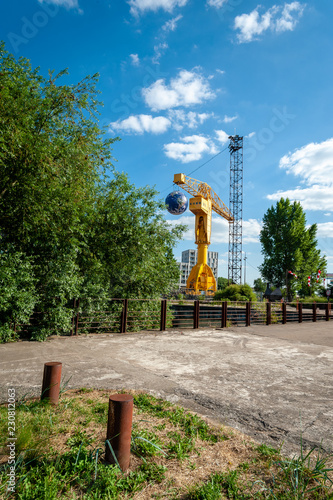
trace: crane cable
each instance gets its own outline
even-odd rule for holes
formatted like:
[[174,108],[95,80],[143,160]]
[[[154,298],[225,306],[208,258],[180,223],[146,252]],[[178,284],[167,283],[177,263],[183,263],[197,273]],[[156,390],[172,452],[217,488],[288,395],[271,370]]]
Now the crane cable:
[[228,146],[222,150],[208,160],[198,167],[188,174],[187,175],[189,176],[207,164],[218,156],[226,150],[227,150],[229,146]]
[[[228,149],[229,146],[226,146],[226,147],[215,155],[213,156],[205,162],[195,169],[188,174],[185,174],[189,176],[195,172],[200,169],[218,156]],[[173,185],[169,187],[168,187],[159,193],[161,194],[170,189],[170,187],[171,187],[175,186]]]

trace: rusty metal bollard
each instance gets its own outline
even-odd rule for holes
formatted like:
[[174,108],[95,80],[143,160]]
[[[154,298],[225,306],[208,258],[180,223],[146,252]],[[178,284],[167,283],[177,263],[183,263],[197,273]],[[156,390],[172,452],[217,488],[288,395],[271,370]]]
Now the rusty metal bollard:
[[[133,404],[133,396],[126,394],[114,394],[109,397],[109,406],[107,430],[107,439],[110,443],[116,458],[122,471],[126,471],[129,467],[132,426]],[[114,465],[116,462],[107,442],[106,444],[106,452],[105,457],[106,461]]]
[[41,400],[46,399],[52,404],[57,405],[59,400],[59,396],[61,376],[62,364],[61,362],[49,362],[44,364],[44,368],[43,381],[42,387]]

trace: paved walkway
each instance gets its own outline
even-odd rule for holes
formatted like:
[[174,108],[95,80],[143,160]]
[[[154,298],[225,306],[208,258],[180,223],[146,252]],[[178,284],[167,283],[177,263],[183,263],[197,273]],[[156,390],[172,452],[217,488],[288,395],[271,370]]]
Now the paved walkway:
[[54,337],[43,343],[33,342],[22,342],[0,345],[0,401],[6,401],[8,388],[14,387],[18,396],[26,394],[40,395],[44,362],[59,361],[63,363],[62,380],[69,387],[92,387],[113,389],[135,389],[147,391],[194,410],[215,420],[237,428],[261,441],[277,445],[283,441],[285,450],[289,452],[299,450],[300,433],[302,428],[304,442],[309,446],[322,444],[326,450],[333,450],[333,322],[320,321],[316,323],[245,327],[214,330],[206,329],[158,332],[145,332],[121,335],[117,334],[74,337]]

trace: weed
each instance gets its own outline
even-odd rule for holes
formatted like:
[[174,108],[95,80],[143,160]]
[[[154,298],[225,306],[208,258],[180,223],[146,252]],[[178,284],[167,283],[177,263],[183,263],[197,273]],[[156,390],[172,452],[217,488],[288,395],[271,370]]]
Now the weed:
[[171,439],[167,446],[168,452],[168,458],[176,458],[181,461],[189,457],[190,452],[194,451],[195,445],[195,440],[187,436],[183,436],[177,432],[171,432],[167,434]]
[[165,418],[169,420],[169,422],[183,430],[187,437],[200,437],[203,441],[218,442],[218,441],[227,439],[230,437],[224,435],[220,432],[214,432],[202,418],[195,414],[190,413],[178,406],[173,406],[169,403],[165,401],[146,394],[140,394],[134,397],[134,404],[139,409],[160,418]]
[[[17,405],[16,420],[17,433],[15,470],[16,474],[16,497],[22,500],[58,499],[71,500],[81,498],[86,500],[119,499],[131,498],[139,492],[140,498],[196,499],[215,500],[225,498],[237,500],[333,500],[332,477],[328,462],[331,457],[325,457],[320,450],[305,453],[301,442],[301,453],[299,457],[283,458],[279,451],[267,445],[252,444],[242,436],[238,438],[237,431],[225,433],[210,425],[198,416],[168,402],[143,394],[135,396],[134,421],[132,433],[132,459],[130,469],[123,473],[117,466],[105,463],[105,446],[113,447],[104,440],[107,416],[107,402],[82,390],[73,397],[62,398],[57,407],[38,400],[24,401]],[[3,462],[0,466],[0,498],[4,498],[9,465]],[[189,488],[179,486],[183,478],[190,480],[199,476],[209,478]],[[6,421],[7,408],[3,404],[0,408],[0,421]],[[240,463],[234,470],[220,471],[228,463]],[[0,432],[6,435],[6,427],[0,424]],[[6,441],[2,438],[2,444],[5,455]],[[231,443],[223,443],[223,439],[231,439]],[[242,457],[238,461],[239,449]],[[102,392],[104,399],[109,395]]]
[[83,431],[79,430],[77,431],[76,431],[74,435],[67,440],[67,443],[70,448],[74,449],[78,447],[85,446],[91,444],[93,440],[91,436],[88,436],[86,431],[84,429]]
[[274,448],[269,446],[265,444],[262,444],[258,446],[254,449],[257,451],[264,457],[272,457],[278,455],[280,452]]
[[88,393],[93,391],[93,389],[92,388],[88,388],[82,387],[84,388],[80,388],[78,392],[81,393]]
[[161,454],[166,454],[161,448],[162,444],[160,440],[151,432],[143,430],[141,431],[135,431],[132,436],[132,450],[137,456],[142,457],[155,456]]
[[321,455],[321,449],[317,450],[317,457],[313,457],[317,449],[312,449],[306,454],[304,454],[303,446],[301,444],[301,453],[299,457],[296,456],[290,459],[279,460],[277,463],[281,473],[281,481],[288,486],[295,500],[306,498],[309,493],[321,490],[329,484],[333,486],[333,482],[328,475],[328,473],[333,471],[333,469],[327,467],[327,462],[330,457]]
[[254,499],[252,495],[246,493],[242,493],[237,482],[238,478],[238,475],[237,471],[230,471],[226,473],[216,473],[212,474],[207,482],[195,486],[189,489],[187,500],[220,500],[222,498],[222,493],[225,493],[229,499],[240,500],[249,500]]

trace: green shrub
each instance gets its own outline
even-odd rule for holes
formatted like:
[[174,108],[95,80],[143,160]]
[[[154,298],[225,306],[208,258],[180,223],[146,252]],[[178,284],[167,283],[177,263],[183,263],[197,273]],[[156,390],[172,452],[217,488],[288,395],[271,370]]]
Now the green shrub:
[[12,247],[0,253],[0,342],[8,342],[17,338],[16,329],[17,325],[28,322],[37,301],[37,295],[31,259],[30,259],[20,252],[16,252]]
[[214,294],[214,299],[220,300],[241,301],[256,301],[256,296],[250,286],[246,284],[240,285],[233,284],[228,286],[223,290],[219,290]]

